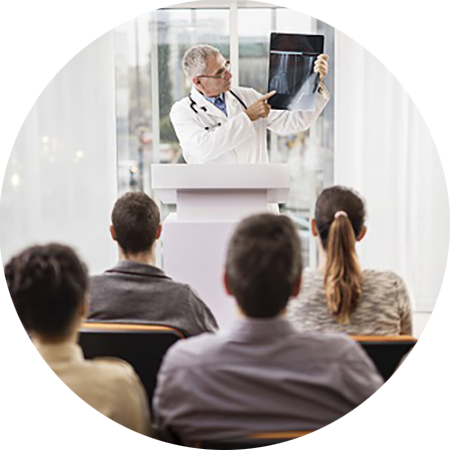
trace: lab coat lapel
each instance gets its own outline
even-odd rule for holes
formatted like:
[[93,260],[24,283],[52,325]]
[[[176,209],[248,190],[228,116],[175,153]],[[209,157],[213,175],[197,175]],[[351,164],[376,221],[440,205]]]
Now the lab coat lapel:
[[228,117],[232,117],[238,114],[244,110],[242,106],[238,100],[228,91],[225,95],[225,99],[227,107],[228,115]]
[[[196,102],[199,108],[204,107],[207,109],[207,114],[223,119],[227,117],[223,112],[214,105],[204,98],[204,96],[194,87],[193,87],[191,92],[191,96],[194,101]],[[228,107],[228,103],[227,103],[227,107]],[[227,99],[225,101],[227,102]]]

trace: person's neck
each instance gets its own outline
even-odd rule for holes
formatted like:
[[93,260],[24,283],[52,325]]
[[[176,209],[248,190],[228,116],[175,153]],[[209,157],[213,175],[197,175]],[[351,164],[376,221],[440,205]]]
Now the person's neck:
[[[243,321],[250,319],[251,321],[251,318],[245,314],[241,308],[237,304],[237,316],[238,320]],[[285,308],[277,315],[270,318],[271,319],[286,318],[287,313],[287,309]]]
[[122,249],[119,248],[120,261],[131,261],[143,264],[151,265],[154,266],[155,264],[155,260],[154,249],[153,247],[151,251],[138,253],[136,254],[125,254]]
[[52,337],[34,334],[32,334],[32,341],[37,345],[58,345],[66,343],[76,344],[78,341],[78,333],[80,322],[77,322],[77,326],[72,328],[70,332],[66,335],[62,337]]
[[325,251],[320,241],[318,243],[318,250],[319,256],[318,267],[317,269],[320,273],[325,274],[327,261],[327,256]]

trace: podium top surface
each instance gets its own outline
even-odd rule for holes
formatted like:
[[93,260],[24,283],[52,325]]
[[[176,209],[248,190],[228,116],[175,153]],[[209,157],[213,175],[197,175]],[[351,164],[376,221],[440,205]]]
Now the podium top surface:
[[164,164],[155,164],[151,166],[152,189],[157,190],[197,190],[212,189],[216,190],[227,189],[288,189],[290,180],[289,166],[285,164]]

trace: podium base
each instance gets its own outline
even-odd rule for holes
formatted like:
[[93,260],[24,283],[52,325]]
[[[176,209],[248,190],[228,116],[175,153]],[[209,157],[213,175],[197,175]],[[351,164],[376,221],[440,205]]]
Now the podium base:
[[191,221],[179,220],[176,213],[170,213],[163,224],[162,242],[163,246],[163,266],[165,273],[176,281],[189,284],[198,294],[211,310],[221,328],[228,328],[230,324],[234,322],[237,317],[237,307],[234,299],[226,294],[223,282],[223,278],[228,242],[236,226],[239,221],[227,220],[210,222],[202,221]]

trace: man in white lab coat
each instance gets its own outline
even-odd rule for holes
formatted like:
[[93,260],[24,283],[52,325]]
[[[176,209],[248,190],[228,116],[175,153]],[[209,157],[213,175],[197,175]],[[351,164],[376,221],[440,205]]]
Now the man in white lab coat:
[[320,114],[329,100],[329,94],[322,82],[328,71],[328,55],[319,55],[315,62],[314,71],[319,74],[320,80],[315,111],[290,111],[272,110],[267,101],[276,91],[261,96],[255,89],[239,87],[231,88],[231,80],[230,63],[223,57],[218,49],[208,45],[198,45],[189,49],[184,55],[182,64],[185,73],[194,83],[190,94],[173,105],[170,115],[171,120],[183,151],[183,156],[188,163],[269,163],[266,145],[266,129],[282,134],[294,133],[307,130],[314,122]]

